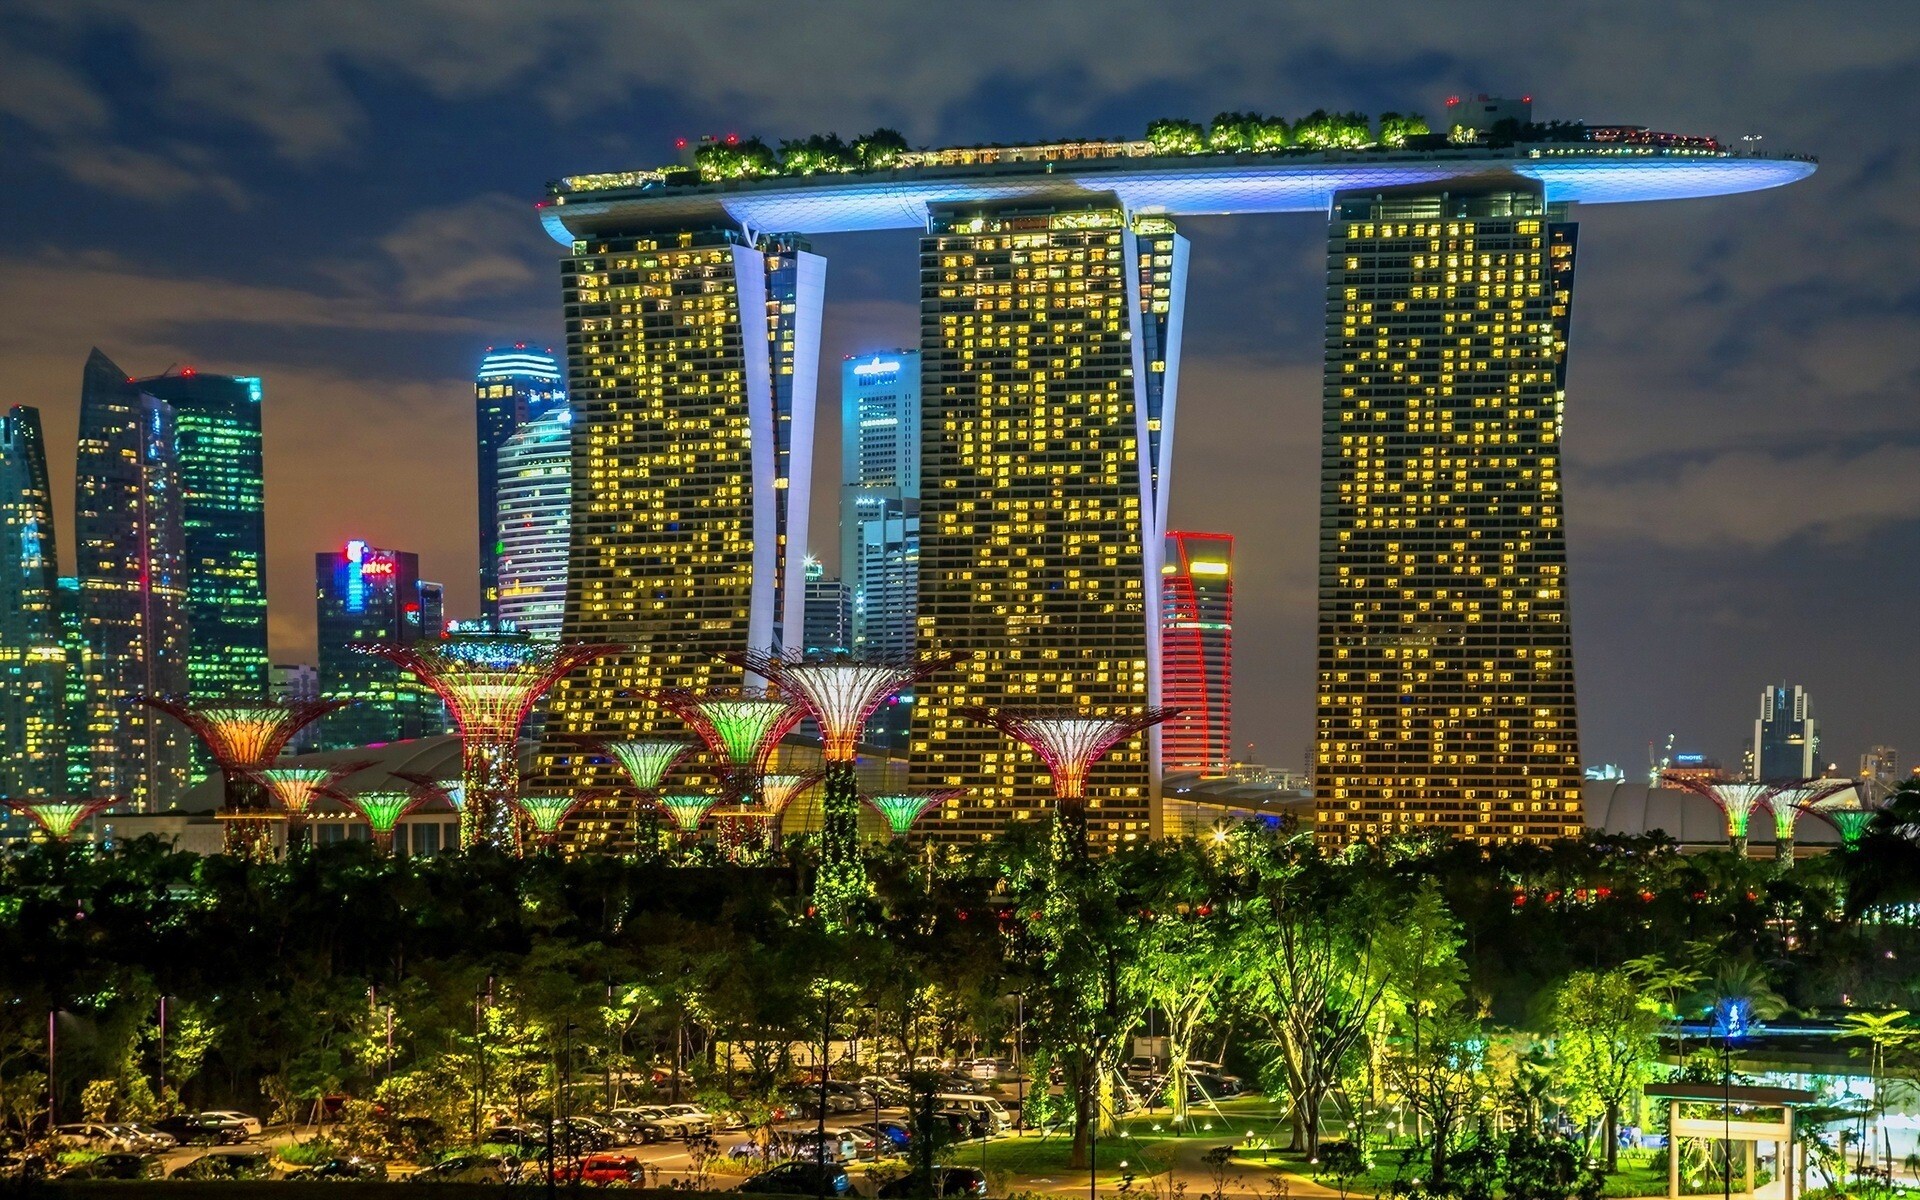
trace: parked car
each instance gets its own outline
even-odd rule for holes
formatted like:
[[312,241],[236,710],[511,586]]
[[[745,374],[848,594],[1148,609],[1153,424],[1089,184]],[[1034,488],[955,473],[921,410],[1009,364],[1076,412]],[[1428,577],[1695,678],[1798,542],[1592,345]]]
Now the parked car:
[[388,1176],[387,1167],[383,1161],[356,1156],[335,1156],[288,1173],[287,1179],[294,1180],[384,1181]]
[[729,1148],[726,1155],[729,1159],[740,1161],[776,1162],[791,1156],[791,1146],[787,1136],[776,1131],[770,1133],[764,1142],[750,1138]]
[[170,1172],[169,1178],[188,1180],[263,1180],[273,1178],[275,1174],[270,1153],[263,1150],[213,1150]]
[[877,1139],[876,1151],[881,1155],[903,1153],[910,1143],[911,1137],[909,1129],[899,1122],[882,1120],[878,1122],[866,1122],[853,1127],[850,1131],[865,1137]]
[[243,1127],[249,1137],[259,1137],[263,1132],[263,1127],[259,1119],[242,1112],[231,1110],[210,1110],[200,1115],[207,1117],[218,1118],[230,1123],[237,1122]]
[[539,1147],[546,1145],[546,1132],[543,1127],[527,1124],[499,1123],[488,1129],[481,1139],[484,1143],[507,1146]]
[[160,1158],[149,1154],[112,1151],[67,1169],[60,1174],[60,1180],[138,1180],[159,1179],[165,1177],[164,1165]]
[[737,1190],[748,1193],[845,1196],[852,1190],[851,1182],[845,1170],[836,1164],[820,1164],[805,1162],[788,1162],[748,1178]]
[[498,1184],[514,1182],[518,1175],[518,1164],[516,1160],[474,1153],[463,1153],[451,1156],[414,1174],[409,1181],[423,1183],[483,1183]]
[[566,1182],[603,1186],[618,1185],[622,1186],[645,1182],[645,1166],[638,1159],[628,1155],[597,1154],[588,1156],[578,1162],[567,1166],[561,1177]]
[[789,1156],[804,1161],[846,1162],[855,1160],[860,1152],[856,1138],[845,1130],[830,1128],[824,1131],[824,1142],[818,1130],[802,1130],[788,1135]]
[[910,1090],[898,1081],[876,1076],[867,1076],[856,1081],[860,1088],[885,1106],[897,1106],[907,1104],[910,1098]]
[[[985,1176],[979,1169],[966,1167],[934,1167],[939,1176],[939,1186],[935,1194],[944,1198],[982,1198],[988,1196],[988,1184]],[[917,1194],[914,1177],[910,1174],[881,1185],[876,1194],[877,1200],[904,1200]]]
[[62,1149],[85,1150],[104,1153],[115,1152],[126,1153],[139,1151],[144,1147],[137,1136],[107,1124],[87,1122],[62,1124],[54,1127],[49,1135],[54,1144]]
[[179,1141],[171,1135],[145,1124],[133,1123],[126,1123],[121,1126],[143,1142],[146,1152],[155,1153],[175,1148]]
[[243,1143],[250,1139],[243,1124],[207,1114],[184,1114],[161,1119],[153,1123],[155,1128],[175,1138],[179,1145],[223,1145]]
[[1128,1081],[1137,1085],[1152,1078],[1163,1074],[1160,1064],[1151,1056],[1136,1056],[1129,1059],[1124,1069],[1124,1074]]
[[620,1136],[607,1126],[590,1117],[575,1116],[554,1123],[554,1140],[570,1153],[593,1153],[608,1150],[618,1143]]
[[695,1104],[667,1104],[662,1110],[665,1116],[680,1123],[690,1137],[711,1133],[714,1128],[714,1117],[709,1113]]
[[657,1106],[616,1109],[613,1114],[620,1117],[638,1141],[648,1143],[669,1140],[683,1139],[688,1136],[687,1123],[669,1114],[664,1108]]
[[1002,1072],[1002,1065],[996,1058],[973,1058],[965,1064],[965,1073],[975,1080],[996,1080]]

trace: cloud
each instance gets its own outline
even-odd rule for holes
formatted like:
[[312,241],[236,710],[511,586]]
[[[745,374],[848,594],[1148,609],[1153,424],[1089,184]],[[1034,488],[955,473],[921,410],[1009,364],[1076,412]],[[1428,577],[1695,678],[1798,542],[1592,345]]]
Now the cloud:
[[545,236],[526,201],[496,192],[451,206],[418,212],[405,219],[394,232],[381,239],[380,246],[398,269],[398,291],[409,303],[430,304],[462,300],[532,287],[542,276],[540,266],[550,266],[557,257],[557,247]]
[[1569,486],[1569,522],[1574,539],[1589,535],[1628,543],[1645,542],[1676,549],[1766,551],[1804,540],[1858,543],[1892,523],[1920,520],[1920,490],[1911,486],[1920,476],[1920,447],[1887,444],[1855,455],[1825,451],[1788,457],[1746,452],[1719,455],[1655,478],[1638,471],[1592,475]]
[[110,110],[106,100],[71,71],[46,59],[0,43],[6,67],[4,78],[0,80],[0,114],[13,118],[45,135],[69,135],[94,132],[108,124]]
[[[56,164],[76,182],[127,196],[171,203],[205,193],[221,200],[236,211],[250,207],[251,200],[245,190],[229,176],[203,165],[189,165],[166,155],[119,146],[75,143],[56,151]],[[186,157],[205,159],[203,155],[190,155]]]

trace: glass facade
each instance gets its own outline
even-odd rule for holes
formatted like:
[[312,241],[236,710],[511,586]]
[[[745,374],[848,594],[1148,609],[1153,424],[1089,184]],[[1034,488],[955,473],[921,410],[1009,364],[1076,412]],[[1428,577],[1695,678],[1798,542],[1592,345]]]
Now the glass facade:
[[570,410],[563,404],[517,430],[500,449],[498,460],[498,617],[524,632],[556,638],[560,633],[565,603],[572,485],[572,424]]
[[1818,722],[1811,716],[1810,698],[1802,686],[1767,685],[1762,694],[1759,715],[1755,722],[1753,744],[1753,777],[1768,782],[1816,778],[1820,774]]
[[[1149,430],[1142,381],[1166,360],[1145,357],[1138,257],[1143,244],[1115,199],[1031,209],[935,206],[921,248],[922,314],[921,486],[918,622],[920,647],[969,652],[966,662],[916,688],[912,734],[912,783],[970,789],[923,820],[921,833],[938,839],[979,838],[1048,810],[1053,802],[1040,765],[991,726],[960,717],[959,706],[1138,705],[1158,702],[1160,536],[1152,523],[1152,471],[1143,461]],[[1095,846],[1149,836],[1155,816],[1153,758],[1141,739],[1118,746],[1092,775],[1088,819]],[[1154,236],[1178,237],[1158,220]],[[1169,290],[1170,318],[1183,299]]]
[[1164,703],[1181,711],[1162,725],[1161,754],[1163,770],[1223,774],[1233,760],[1231,713],[1233,590],[1233,536],[1216,533],[1170,532],[1166,539],[1165,564],[1162,568],[1162,638]]
[[[738,683],[738,670],[717,661],[721,651],[772,650],[782,607],[789,628],[803,624],[805,515],[800,499],[811,485],[814,383],[825,260],[778,242],[763,253],[731,229],[651,232],[578,241],[562,265],[574,438],[574,487],[564,637],[622,643],[631,649],[583,667],[555,685],[548,705],[549,729],[625,737],[654,723],[658,711],[631,698],[667,688],[704,689]],[[773,381],[789,360],[787,473],[780,474],[781,423]],[[789,492],[788,529],[780,526],[780,494]],[[614,782],[613,768],[605,767],[596,782]],[[546,754],[578,756],[557,743]]]
[[891,350],[843,360],[841,372],[842,465],[840,526],[842,575],[851,590],[853,649],[884,657],[909,655],[917,644],[915,627],[919,531],[921,391],[919,351]]
[[151,708],[130,705],[130,697],[145,694],[182,694],[188,691],[187,573],[185,569],[184,510],[173,405],[147,392],[96,348],[84,371],[76,468],[75,526],[82,634],[86,644],[85,738],[89,749],[90,795],[125,798],[138,811],[151,811],[174,800],[187,784],[191,737],[176,721]]
[[60,619],[56,544],[51,491],[38,409],[16,405],[0,418],[0,795],[19,798],[42,798],[66,795],[66,655]]
[[563,373],[554,356],[520,345],[490,348],[477,372],[475,384],[477,453],[479,562],[482,614],[490,619],[500,616],[499,556],[503,553],[500,510],[499,456],[509,439],[523,426],[565,405]]
[[443,704],[428,686],[390,661],[349,649],[354,642],[410,643],[439,636],[445,624],[441,585],[420,580],[416,554],[375,548],[361,541],[349,541],[341,551],[315,555],[320,688],[324,698],[357,702],[324,718],[319,736],[324,749],[349,748],[445,733],[449,727]]
[[1412,189],[1339,195],[1334,202],[1329,239],[1323,434],[1315,797],[1319,834],[1331,844],[1414,829],[1493,843],[1575,836],[1583,830],[1561,486],[1561,438],[1576,229],[1535,185],[1514,181],[1486,188]]

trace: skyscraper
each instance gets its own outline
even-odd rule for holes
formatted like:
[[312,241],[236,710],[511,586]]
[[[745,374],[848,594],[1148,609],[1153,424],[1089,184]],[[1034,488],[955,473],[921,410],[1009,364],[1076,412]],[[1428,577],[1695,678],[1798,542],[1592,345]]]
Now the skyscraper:
[[16,405],[0,418],[0,796],[43,797],[66,794],[65,759],[65,651],[61,633],[55,531],[44,441],[37,408]]
[[57,602],[64,667],[63,703],[64,791],[69,796],[84,796],[90,794],[92,773],[87,711],[88,684],[94,673],[89,657],[79,580],[72,575],[57,578]]
[[1759,715],[1754,724],[1753,755],[1755,779],[1765,781],[1814,778],[1820,775],[1818,722],[1811,716],[1810,698],[1802,686],[1766,685],[1763,691]]
[[[322,696],[318,666],[311,664],[297,664],[275,663],[269,667],[269,694],[274,700],[290,703],[318,701]],[[305,753],[318,748],[321,743],[319,723],[311,723],[298,730],[288,742],[288,753]]]
[[[968,803],[930,816],[921,828],[940,838],[991,836],[1009,819],[1031,818],[1048,804],[1039,765],[989,727],[955,712],[962,705],[1158,704],[1161,534],[1156,494],[1168,472],[1150,462],[1149,400],[1157,386],[1165,421],[1173,407],[1181,295],[1166,287],[1166,341],[1153,359],[1145,329],[1160,318],[1141,306],[1142,263],[1184,254],[1184,243],[1163,218],[1129,224],[1117,199],[1097,198],[1049,207],[934,206],[921,248],[923,382],[918,623],[921,648],[966,650],[966,663],[917,689],[911,744],[915,784],[968,787]],[[1092,775],[1090,826],[1096,844],[1136,839],[1152,833],[1156,771],[1150,749],[1135,740],[1116,749]]]
[[551,354],[530,350],[524,342],[513,346],[489,348],[477,373],[475,385],[478,483],[478,526],[481,597],[484,617],[498,617],[498,557],[500,553],[498,470],[499,452],[518,428],[565,404],[562,368]]
[[1574,836],[1583,830],[1559,456],[1576,229],[1534,182],[1514,181],[1342,193],[1334,199],[1329,244],[1322,460],[1316,814],[1321,837],[1335,843],[1411,828],[1494,842]]
[[354,642],[391,642],[406,644],[439,634],[445,622],[440,585],[420,580],[416,554],[379,549],[357,540],[348,542],[341,551],[316,554],[317,611],[320,685],[324,698],[356,701],[324,719],[321,736],[326,748],[343,748],[421,737],[446,731],[443,705],[429,688],[390,662],[349,649]]
[[189,368],[135,381],[139,391],[168,403],[175,417],[176,459],[182,501],[188,693],[196,700],[262,695],[268,684],[268,653],[261,411],[262,389],[260,379],[201,373]]
[[804,632],[800,652],[809,655],[847,654],[852,649],[853,611],[852,589],[841,580],[826,576],[819,562],[810,560],[807,569],[803,622]]
[[1231,716],[1233,591],[1233,536],[1223,533],[1169,532],[1162,574],[1162,651],[1164,704],[1182,711],[1163,725],[1161,750],[1163,769],[1221,774],[1233,760]]
[[[615,232],[581,238],[562,266],[576,454],[564,636],[631,646],[562,680],[550,695],[549,724],[554,731],[629,733],[637,727],[634,694],[739,682],[738,671],[716,661],[718,651],[774,650],[776,624],[799,628],[804,598],[805,495],[811,485],[814,383],[825,260],[799,249],[749,246],[735,229]],[[778,404],[774,382],[790,352],[792,388]],[[789,493],[788,528],[781,528],[781,493]]]
[[86,728],[93,795],[124,798],[138,809],[151,810],[172,801],[187,784],[189,741],[185,729],[158,711],[131,703],[140,694],[177,694],[187,692],[189,647],[185,613],[184,525],[174,409],[168,402],[145,392],[98,349],[92,350],[84,371],[77,457],[75,519],[81,621],[86,645]]
[[921,393],[919,351],[891,350],[844,359],[841,371],[842,464],[840,514],[841,572],[852,593],[852,648],[884,657],[906,654],[914,649],[919,529]]
[[558,637],[565,607],[571,502],[572,426],[570,410],[563,404],[519,428],[500,449],[498,465],[498,617],[525,632]]

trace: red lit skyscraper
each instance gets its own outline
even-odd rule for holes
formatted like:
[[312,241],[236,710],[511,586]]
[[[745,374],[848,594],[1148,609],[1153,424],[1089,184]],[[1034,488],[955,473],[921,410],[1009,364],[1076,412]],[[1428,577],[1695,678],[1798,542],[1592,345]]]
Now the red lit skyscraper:
[[1222,773],[1231,761],[1231,687],[1233,599],[1231,534],[1168,532],[1162,576],[1162,625],[1163,697],[1167,707],[1182,710],[1160,728],[1162,770]]

